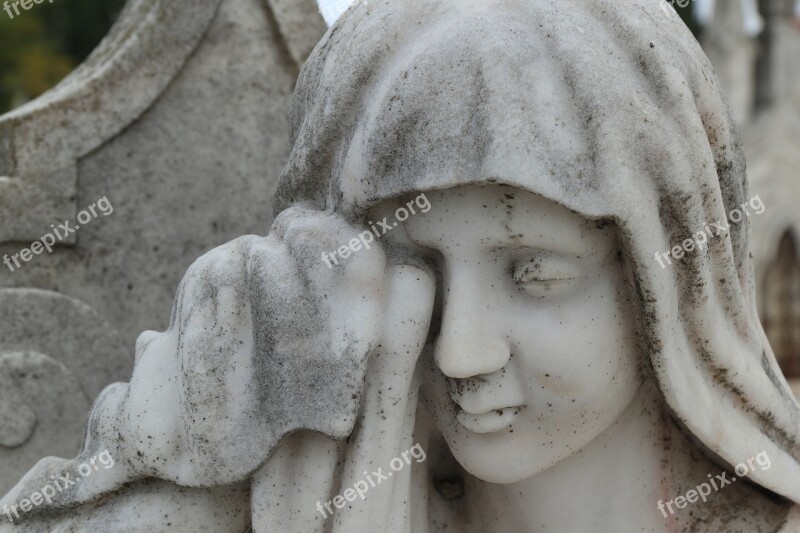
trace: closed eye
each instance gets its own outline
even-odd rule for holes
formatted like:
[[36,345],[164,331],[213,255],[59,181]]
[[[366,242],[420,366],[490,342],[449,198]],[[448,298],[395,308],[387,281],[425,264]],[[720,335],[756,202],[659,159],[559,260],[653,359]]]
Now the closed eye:
[[513,268],[513,279],[517,287],[535,296],[543,296],[551,292],[555,292],[571,286],[577,281],[583,277],[581,269],[567,260],[552,258],[534,258],[517,262]]

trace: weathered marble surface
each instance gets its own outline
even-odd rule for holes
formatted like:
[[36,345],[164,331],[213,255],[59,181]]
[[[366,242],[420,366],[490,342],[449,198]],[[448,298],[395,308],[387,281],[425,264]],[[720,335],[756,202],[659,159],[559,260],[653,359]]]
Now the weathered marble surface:
[[[106,449],[116,460],[25,516],[19,530],[158,531],[198,528],[198,505],[213,531],[462,531],[466,533],[518,531],[797,531],[800,499],[800,405],[792,398],[758,322],[748,223],[665,269],[652,256],[748,200],[743,152],[727,104],[707,58],[682,24],[649,0],[403,0],[355,5],[326,35],[301,72],[291,117],[292,149],[275,197],[276,220],[267,237],[245,236],[205,254],[190,267],[177,293],[170,328],[140,335],[132,380],[107,388],[94,404],[83,452],[75,459],[44,458],[0,503],[11,505]],[[395,472],[363,498],[323,518],[313,504],[330,501],[416,444],[426,450],[428,459]],[[711,476],[763,455],[748,477],[681,512],[662,516],[660,508]],[[431,206],[403,219],[397,214],[423,196]],[[351,254],[358,236],[372,231],[381,239]],[[335,269],[323,259],[332,250],[344,250]]]
[[108,383],[127,379],[133,364],[125,345],[106,321],[96,312],[78,300],[51,292],[32,289],[2,289],[0,293],[0,421],[0,492],[8,491],[24,472],[45,455],[71,455],[80,449],[87,413],[92,401]]

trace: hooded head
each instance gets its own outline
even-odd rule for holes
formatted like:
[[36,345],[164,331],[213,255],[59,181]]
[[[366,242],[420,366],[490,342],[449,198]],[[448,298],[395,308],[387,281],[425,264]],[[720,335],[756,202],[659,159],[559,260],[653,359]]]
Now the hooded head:
[[[677,16],[668,17],[655,0],[385,0],[355,5],[334,26],[312,54],[301,75],[292,112],[292,152],[275,196],[276,212],[297,204],[333,211],[357,222],[380,201],[410,194],[476,184],[505,184],[540,195],[588,218],[613,222],[617,227],[624,257],[632,272],[637,304],[639,346],[658,388],[677,419],[712,452],[732,465],[762,449],[777,467],[752,473],[751,480],[800,503],[800,410],[781,375],[756,315],[748,219],[729,224],[728,215],[748,201],[743,152],[727,105],[707,58]],[[705,230],[712,221],[731,225],[728,231],[664,269],[653,256]]]

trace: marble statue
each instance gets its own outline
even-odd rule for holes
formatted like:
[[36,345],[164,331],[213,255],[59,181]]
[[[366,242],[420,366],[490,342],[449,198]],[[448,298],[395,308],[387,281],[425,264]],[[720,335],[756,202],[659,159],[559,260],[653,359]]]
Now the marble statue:
[[800,531],[800,407],[788,390],[756,315],[747,219],[664,269],[652,258],[748,202],[744,157],[728,106],[704,53],[676,16],[666,17],[654,0],[382,0],[357,3],[334,24],[305,64],[296,89],[291,128],[293,148],[275,195],[276,219],[267,237],[244,236],[201,257],[183,278],[166,332],[140,335],[131,382],[109,386],[94,403],[82,454],[71,460],[44,458],[0,502],[0,516],[24,531],[100,531],[479,532]]

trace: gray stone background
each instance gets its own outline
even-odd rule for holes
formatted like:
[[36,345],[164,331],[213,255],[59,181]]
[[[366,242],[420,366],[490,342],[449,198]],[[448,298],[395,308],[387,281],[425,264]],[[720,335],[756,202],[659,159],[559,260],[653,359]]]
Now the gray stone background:
[[0,273],[0,493],[4,493],[39,459],[48,455],[71,457],[78,451],[90,403],[107,383],[129,380],[135,339],[141,331],[166,329],[177,285],[190,264],[206,251],[244,234],[267,234],[272,220],[271,197],[280,171],[288,156],[288,112],[299,67],[327,28],[313,0],[130,0],[108,37],[84,64],[52,91],[0,118],[0,214],[0,255],[17,253],[49,231],[51,225],[75,220],[77,212],[107,196],[114,213],[96,217],[49,253],[38,255],[12,273],[4,264]]

